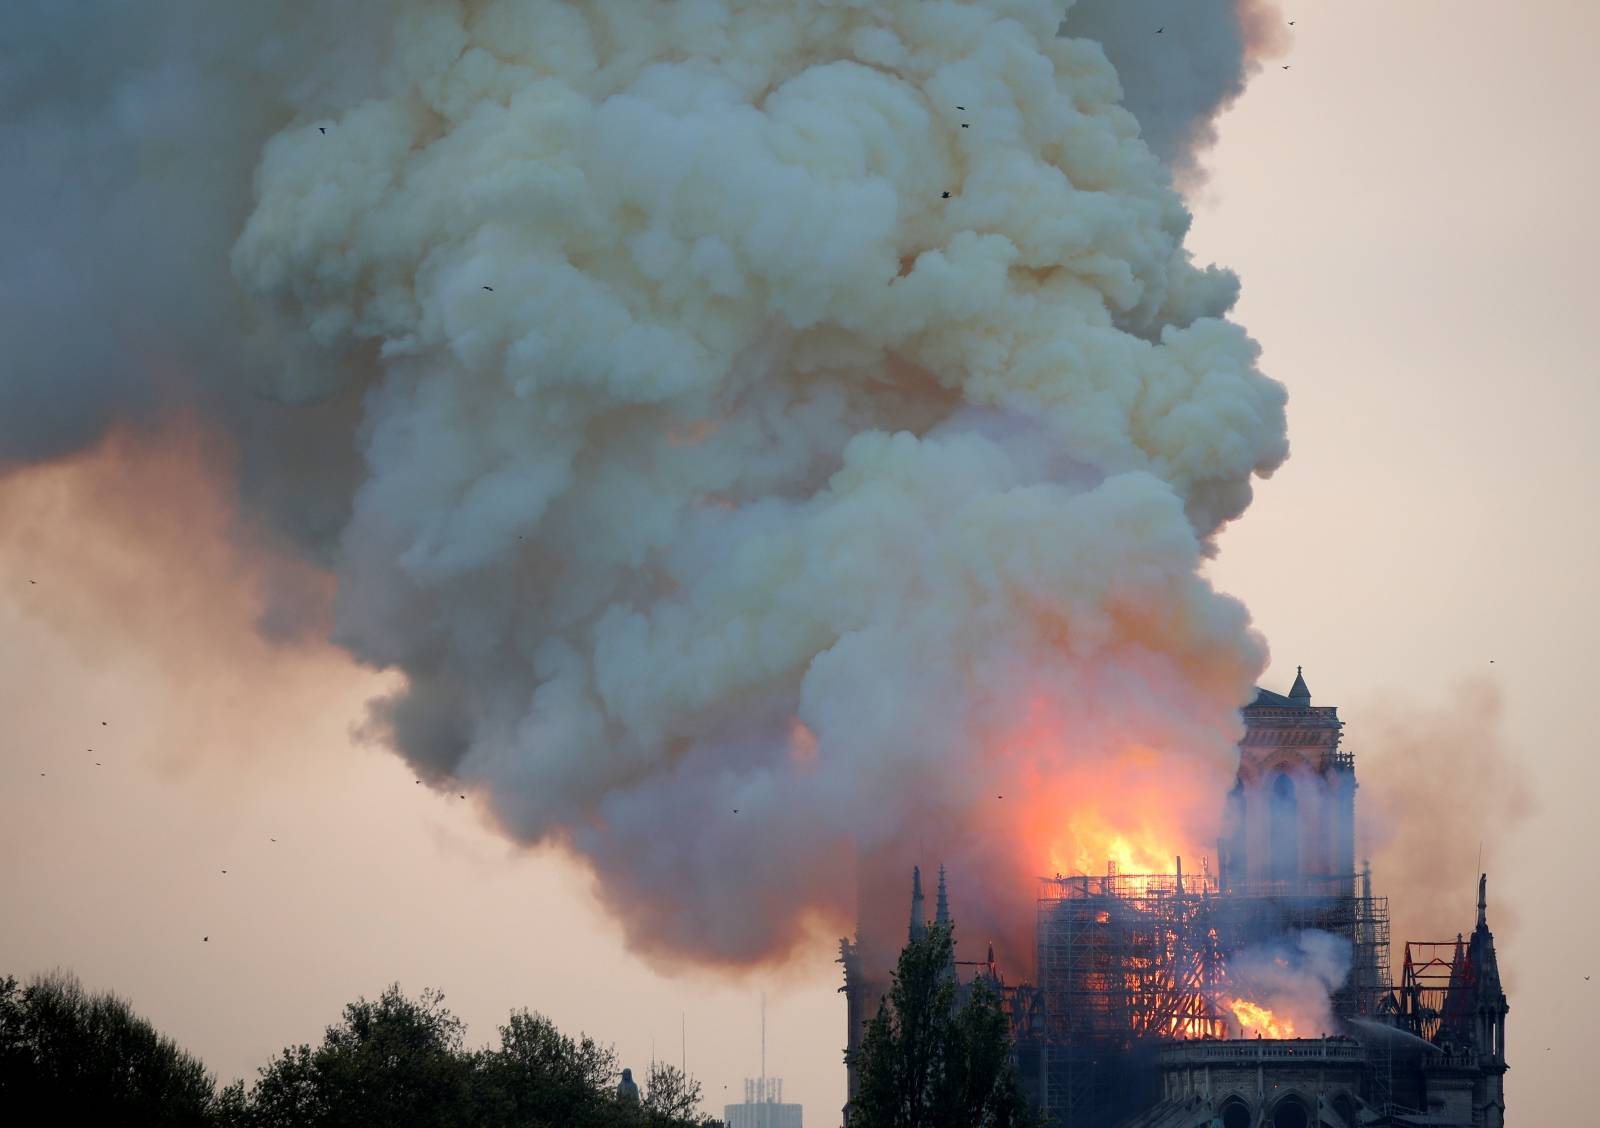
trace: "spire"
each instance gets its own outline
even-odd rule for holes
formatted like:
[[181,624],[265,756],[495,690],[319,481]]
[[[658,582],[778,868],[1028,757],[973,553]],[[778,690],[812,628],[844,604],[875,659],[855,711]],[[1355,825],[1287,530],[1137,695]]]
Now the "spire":
[[943,926],[948,927],[951,923],[950,919],[946,885],[945,867],[942,863],[939,868],[937,897],[936,904],[936,922]]
[[1468,943],[1467,960],[1472,976],[1473,997],[1471,1001],[1473,1021],[1473,1041],[1480,1055],[1491,1059],[1498,1066],[1503,1066],[1505,1058],[1505,1021],[1509,1006],[1500,979],[1493,937],[1486,922],[1486,874],[1480,871],[1477,925]]
[[922,889],[920,874],[920,867],[914,866],[913,873],[913,887],[910,916],[909,939],[913,941],[921,938],[925,934],[926,924],[924,912],[924,897]]
[[1289,699],[1298,707],[1309,707],[1311,695],[1303,677],[1303,668],[1297,665],[1297,676],[1288,695]]

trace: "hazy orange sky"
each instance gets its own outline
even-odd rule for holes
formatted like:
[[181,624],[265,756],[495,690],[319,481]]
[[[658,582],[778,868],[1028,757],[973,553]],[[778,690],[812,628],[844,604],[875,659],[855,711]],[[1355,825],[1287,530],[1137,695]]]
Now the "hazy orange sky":
[[[1267,685],[1283,691],[1301,663],[1317,703],[1340,705],[1366,805],[1401,813],[1372,849],[1379,892],[1393,894],[1397,948],[1408,926],[1469,928],[1480,845],[1510,993],[1508,1102],[1515,1123],[1580,1123],[1582,1056],[1600,1032],[1584,946],[1599,929],[1586,820],[1600,781],[1585,722],[1600,548],[1594,431],[1600,399],[1587,336],[1600,317],[1590,266],[1600,248],[1600,224],[1590,198],[1600,156],[1594,56],[1600,13],[1592,4],[1327,0],[1286,6],[1294,43],[1223,119],[1189,243],[1198,257],[1236,268],[1244,284],[1237,316],[1263,346],[1263,369],[1289,386],[1292,457],[1223,540],[1211,577],[1247,602],[1273,650]],[[768,1061],[814,1125],[835,1124],[843,1095],[843,1010],[832,938],[823,934],[792,968],[762,976],[664,975],[629,955],[577,866],[550,852],[521,852],[488,831],[472,801],[434,796],[391,754],[353,739],[364,701],[386,684],[327,646],[273,647],[255,637],[261,565],[227,546],[227,459],[178,422],[154,445],[121,435],[95,454],[0,481],[0,713],[5,717],[0,796],[0,970],[20,974],[61,966],[122,994],[226,1079],[248,1075],[284,1044],[315,1040],[343,1003],[397,980],[411,992],[436,985],[480,1042],[518,1005],[615,1042],[626,1065],[685,1054],[714,1111],[757,1069],[758,995],[769,996]]]

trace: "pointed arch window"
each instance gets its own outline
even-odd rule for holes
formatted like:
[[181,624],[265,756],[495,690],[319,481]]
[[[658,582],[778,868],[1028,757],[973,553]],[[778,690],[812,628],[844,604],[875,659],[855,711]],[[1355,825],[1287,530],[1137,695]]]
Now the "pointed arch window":
[[1273,779],[1268,794],[1268,873],[1273,881],[1292,881],[1299,873],[1299,815],[1295,784],[1286,772],[1278,772]]

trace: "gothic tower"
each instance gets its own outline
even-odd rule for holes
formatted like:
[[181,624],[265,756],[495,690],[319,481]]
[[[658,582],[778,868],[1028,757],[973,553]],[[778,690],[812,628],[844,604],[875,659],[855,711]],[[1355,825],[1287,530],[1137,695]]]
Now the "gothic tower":
[[1253,703],[1240,711],[1246,725],[1236,782],[1228,798],[1222,837],[1218,845],[1220,879],[1224,890],[1279,887],[1286,893],[1353,895],[1355,868],[1354,817],[1355,780],[1353,755],[1340,748],[1341,723],[1333,706],[1314,706],[1302,672],[1297,667],[1297,677],[1287,697],[1261,689]]

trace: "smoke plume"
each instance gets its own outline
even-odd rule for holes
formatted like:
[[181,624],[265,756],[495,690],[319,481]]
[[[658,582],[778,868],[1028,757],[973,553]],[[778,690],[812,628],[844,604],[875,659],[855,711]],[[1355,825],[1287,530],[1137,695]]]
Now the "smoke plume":
[[1265,657],[1243,610],[1197,574],[1212,537],[1286,455],[1283,389],[1257,372],[1255,344],[1226,317],[1238,283],[1184,251],[1188,216],[1173,186],[1249,69],[1248,13],[1227,3],[1176,5],[1161,43],[1141,50],[1112,4],[687,0],[632,4],[409,2],[255,5],[245,15],[174,3],[89,17],[28,5],[19,26],[55,49],[0,74],[6,143],[29,155],[0,203],[47,217],[37,241],[13,231],[0,288],[17,312],[0,412],[0,465],[61,455],[122,419],[155,419],[182,404],[235,435],[242,500],[336,577],[333,637],[364,663],[404,674],[404,688],[374,706],[367,728],[436,785],[479,791],[508,835],[578,854],[638,948],[664,960],[762,961],[854,917],[853,871],[874,931],[914,853],[933,850],[949,862],[969,920],[1012,935],[1030,874],[1111,856],[1151,865],[1209,840],[1234,760],[1237,714]]
[[1278,943],[1251,946],[1230,958],[1228,969],[1230,989],[1268,1012],[1275,1028],[1250,1023],[1248,1018],[1262,1019],[1247,1007],[1239,1008],[1240,1028],[1233,1032],[1237,1037],[1257,1033],[1271,1037],[1319,1037],[1336,1031],[1337,1027],[1330,999],[1347,977],[1352,967],[1352,945],[1346,937],[1318,930],[1305,930]]
[[[1504,728],[1502,691],[1491,679],[1481,677],[1457,685],[1446,702],[1437,705],[1386,697],[1365,706],[1360,724],[1366,740],[1359,750],[1365,780],[1360,814],[1363,840],[1370,845],[1377,888],[1389,896],[1393,909],[1394,960],[1398,964],[1404,940],[1446,941],[1471,928],[1479,868],[1487,868],[1492,878],[1511,837],[1535,809],[1524,771],[1516,762]],[[1500,895],[1492,898],[1492,923],[1497,932],[1515,929],[1515,907],[1499,885]]]
[[1288,27],[1271,0],[1080,0],[1069,9],[1063,32],[1099,41],[1120,76],[1124,106],[1138,118],[1145,142],[1172,170],[1181,185],[1190,186],[1203,178],[1199,160],[1216,139],[1215,118],[1243,93],[1247,80],[1259,70],[1262,61],[1278,57],[1287,49]]

